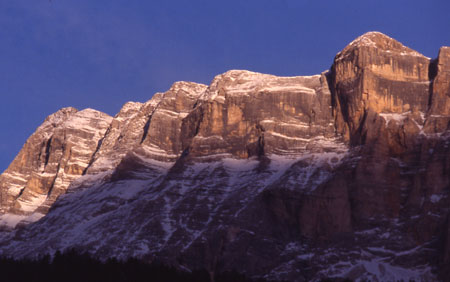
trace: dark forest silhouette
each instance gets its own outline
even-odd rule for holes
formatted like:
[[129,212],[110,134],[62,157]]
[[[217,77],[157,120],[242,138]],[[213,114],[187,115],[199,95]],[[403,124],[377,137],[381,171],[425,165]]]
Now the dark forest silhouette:
[[[121,261],[114,259],[110,259],[104,262],[98,260],[85,253],[80,253],[74,250],[70,250],[63,253],[58,252],[54,255],[53,259],[48,255],[35,260],[26,259],[22,260],[17,260],[9,258],[0,258],[0,281],[4,281],[13,282],[18,281],[37,282],[41,281],[50,282],[56,281],[75,282],[94,282],[102,281],[121,282],[130,281],[137,282],[141,281],[152,282],[167,281],[210,282],[210,274],[205,270],[198,270],[191,272],[183,272],[172,267],[157,263],[148,264],[137,259],[130,259],[126,261]],[[234,281],[238,282],[265,281],[248,279],[245,275],[233,271],[219,274],[214,277],[214,282],[219,282]]]

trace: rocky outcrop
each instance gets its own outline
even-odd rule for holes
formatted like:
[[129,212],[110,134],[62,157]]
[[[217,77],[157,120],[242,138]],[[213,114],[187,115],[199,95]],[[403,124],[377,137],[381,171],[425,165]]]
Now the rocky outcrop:
[[44,122],[28,140],[18,155],[8,168],[0,177],[1,205],[1,223],[12,228],[20,221],[26,219],[33,222],[43,216],[59,195],[64,194],[70,184],[83,174],[99,144],[111,119],[108,115],[91,109],[79,111],[73,108],[64,108],[47,118]]
[[337,55],[332,67],[333,89],[335,93],[335,106],[336,128],[353,144],[359,144],[367,142],[366,138],[376,137],[376,130],[369,130],[363,126],[373,121],[373,113],[380,115],[387,122],[400,118],[404,120],[407,116],[420,124],[424,122],[419,119],[418,114],[427,112],[430,93],[430,86],[429,73],[430,59],[404,46],[396,40],[377,32],[370,32],[356,39]]
[[[121,157],[116,159],[113,168],[112,180],[116,181],[126,178],[153,178],[166,173],[169,168],[173,165],[183,152],[182,147],[181,131],[182,121],[190,112],[193,108],[199,97],[208,86],[190,82],[175,82],[167,92],[156,95],[141,108],[135,118],[131,119],[129,128],[122,130],[120,134],[121,138],[117,139],[120,145],[113,148],[105,147],[106,154],[113,152],[113,155],[120,151]],[[94,168],[97,162],[93,162]]]
[[279,77],[246,71],[238,71],[234,70],[216,77],[201,98],[199,104],[191,114],[184,119],[183,133],[184,148],[189,151],[189,157],[211,157],[227,154],[234,157],[243,159],[255,156],[260,156],[274,154],[298,154],[306,151],[308,146],[316,141],[334,137],[334,128],[330,109],[331,105],[331,95],[329,91],[326,74],[307,77]]
[[148,125],[148,129],[142,141],[143,148],[146,155],[154,159],[167,162],[175,162],[183,152],[181,134],[181,128],[183,119],[191,112],[199,97],[206,89],[206,85],[187,82],[177,82],[164,95],[164,97],[152,115]]
[[[44,123],[29,140],[9,169],[0,178],[2,217],[11,220],[12,216],[30,216],[31,210],[24,212],[24,202],[47,194],[45,202],[34,201],[33,210],[43,215],[51,205],[51,210],[37,222],[1,235],[0,253],[17,257],[29,257],[71,247],[79,248],[100,257],[138,257],[151,261],[162,261],[183,269],[205,268],[212,273],[235,269],[255,277],[301,281],[338,277],[367,280],[433,280],[448,277],[449,249],[450,180],[449,123],[450,48],[442,47],[436,60],[431,60],[384,34],[372,31],[356,39],[337,55],[330,70],[315,76],[280,77],[236,69],[217,76],[209,86],[187,82],[176,82],[166,93],[159,93],[146,103],[127,103],[113,119],[89,110],[64,109],[59,113],[54,126]],[[97,119],[97,126],[77,131],[71,125],[75,116],[89,120]],[[35,188],[33,175],[40,173],[40,189]],[[43,183],[43,175],[54,180]],[[62,141],[60,136],[77,136],[67,138]],[[84,150],[75,149],[83,143]]]
[[450,114],[450,47],[442,47],[439,52],[438,58],[433,63],[432,76],[433,76],[431,97],[430,102],[431,103],[429,113],[429,117],[424,129],[425,132],[430,133],[443,132],[449,128]]

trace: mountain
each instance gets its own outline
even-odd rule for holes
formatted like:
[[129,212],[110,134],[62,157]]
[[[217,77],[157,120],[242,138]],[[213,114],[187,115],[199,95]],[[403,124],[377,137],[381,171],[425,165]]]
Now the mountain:
[[166,93],[157,93],[146,103],[128,102],[114,118],[89,108],[82,111],[65,108],[48,117],[29,139],[9,167],[0,177],[0,211],[1,217],[0,254],[21,259],[73,248],[87,252],[101,259],[137,257],[146,261],[158,261],[186,270],[205,268],[212,274],[234,269],[249,276],[276,280],[303,281],[337,278],[381,281],[404,280],[428,281],[450,279],[450,257],[450,47],[442,47],[437,58],[432,60],[381,33],[369,32],[356,39],[336,55],[330,70],[314,76],[281,77],[241,70],[232,70],[215,77],[209,86],[190,82],[176,82]]

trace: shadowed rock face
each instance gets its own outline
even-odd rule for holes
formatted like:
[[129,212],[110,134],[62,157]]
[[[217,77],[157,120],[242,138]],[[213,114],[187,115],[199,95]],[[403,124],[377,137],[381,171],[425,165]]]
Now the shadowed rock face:
[[71,247],[79,248],[102,258],[114,256],[121,258],[134,257],[165,262],[184,269],[205,268],[212,272],[236,269],[254,277],[303,281],[333,277],[386,281],[399,280],[435,280],[448,277],[449,254],[450,160],[449,143],[450,47],[442,47],[436,60],[431,60],[384,34],[372,31],[358,38],[337,54],[330,70],[315,76],[280,77],[235,69],[216,76],[209,86],[188,82],[176,82],[167,92],[155,94],[147,103],[128,102],[114,118],[92,110],[63,109],[48,118],[29,139],[15,160],[0,178],[0,196],[2,223],[10,228],[22,220],[20,227],[0,235],[0,254],[22,257],[29,257]]
[[431,98],[431,102],[429,114],[429,118],[424,130],[429,133],[446,131],[449,128],[450,114],[450,47],[441,47],[438,57],[434,62],[432,71],[434,76],[433,75]]

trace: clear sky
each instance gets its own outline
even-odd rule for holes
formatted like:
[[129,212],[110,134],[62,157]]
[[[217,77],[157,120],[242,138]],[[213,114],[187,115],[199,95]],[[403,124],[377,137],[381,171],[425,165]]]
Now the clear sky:
[[358,36],[368,31],[381,31],[429,57],[436,57],[440,46],[450,44],[450,0],[361,0],[357,1],[285,0],[241,0],[215,1],[179,0],[159,1],[135,0],[0,0],[0,172],[7,168],[26,140],[48,115],[63,107],[70,106],[80,109],[89,107],[114,115],[126,101],[147,101],[156,92],[166,91],[174,81],[185,80],[209,84],[213,77],[230,69],[242,69],[287,76],[317,74],[329,68],[336,53]]

